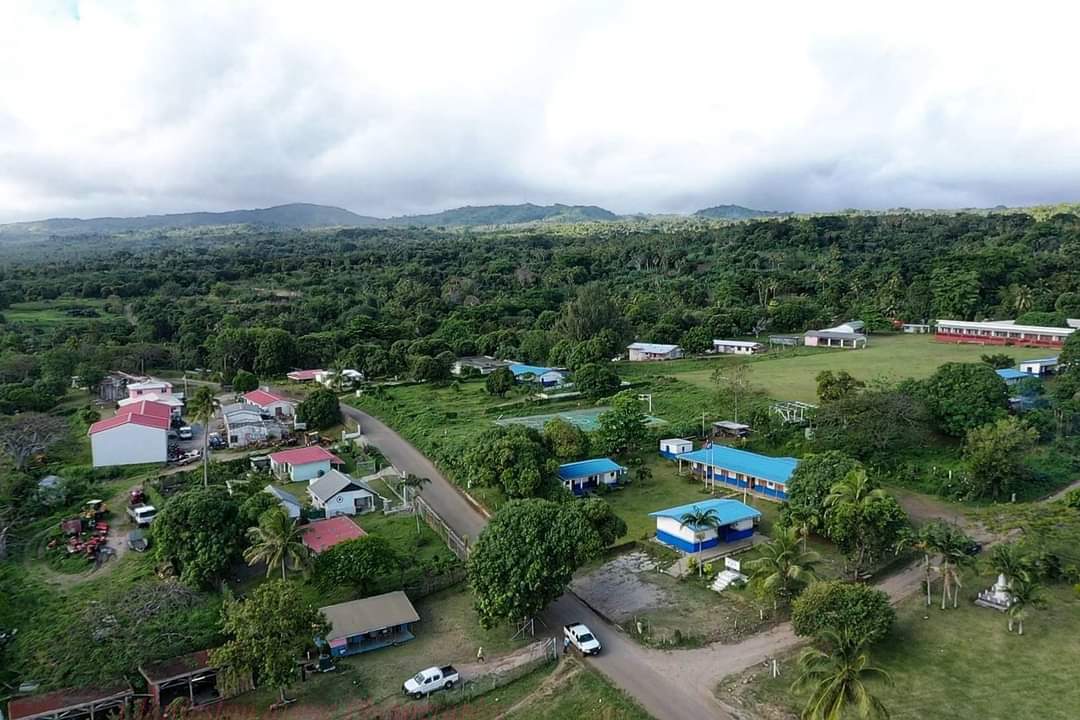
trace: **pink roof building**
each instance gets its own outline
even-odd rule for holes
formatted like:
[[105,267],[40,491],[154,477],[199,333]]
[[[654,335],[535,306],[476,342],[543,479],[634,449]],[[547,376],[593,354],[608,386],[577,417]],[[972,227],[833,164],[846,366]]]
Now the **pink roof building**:
[[296,382],[307,382],[314,381],[319,373],[325,372],[321,369],[310,369],[308,370],[300,370],[289,372],[286,376],[287,378]]
[[304,530],[302,538],[303,544],[316,554],[320,553],[339,543],[365,536],[366,532],[347,516],[343,515],[338,515],[333,517],[311,522]]
[[91,435],[130,423],[152,428],[159,428],[167,431],[170,427],[171,409],[167,405],[149,401],[141,401],[137,403],[120,407],[114,417],[101,420],[90,426],[89,433]]
[[330,471],[333,465],[343,465],[343,460],[318,445],[275,452],[269,455],[271,472],[280,477],[287,476],[292,482],[313,481]]

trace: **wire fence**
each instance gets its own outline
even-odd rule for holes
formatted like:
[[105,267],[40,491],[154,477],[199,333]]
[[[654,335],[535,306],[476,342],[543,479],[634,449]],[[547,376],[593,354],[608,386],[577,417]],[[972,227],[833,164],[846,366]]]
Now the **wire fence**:
[[448,707],[466,703],[528,675],[541,668],[556,662],[558,658],[558,648],[555,638],[551,637],[533,644],[530,654],[531,658],[511,667],[486,674],[475,679],[467,679],[449,690],[430,697],[431,707]]
[[420,496],[416,495],[412,500],[415,512],[419,514],[423,521],[437,533],[444,541],[452,552],[463,561],[467,560],[469,553],[468,543],[455,532],[450,527],[434,509]]

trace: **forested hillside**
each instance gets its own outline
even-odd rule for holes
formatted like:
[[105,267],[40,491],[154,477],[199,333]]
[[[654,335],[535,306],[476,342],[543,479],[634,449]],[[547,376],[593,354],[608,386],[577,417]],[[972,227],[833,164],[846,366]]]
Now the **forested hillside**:
[[556,226],[522,232],[458,233],[408,229],[354,229],[326,232],[277,232],[175,237],[143,247],[131,244],[93,248],[54,242],[43,261],[8,261],[0,273],[2,305],[67,298],[67,304],[51,322],[33,322],[17,310],[4,310],[0,375],[11,410],[31,402],[25,389],[53,393],[81,365],[86,370],[163,366],[233,372],[243,368],[270,375],[297,366],[323,366],[339,360],[377,377],[408,373],[421,358],[447,353],[487,353],[539,362],[573,364],[575,357],[610,357],[630,339],[678,342],[690,350],[702,350],[713,337],[802,330],[840,319],[861,318],[872,328],[884,328],[891,319],[1012,317],[1026,313],[1044,324],[1080,314],[1080,219],[1060,214],[1045,221],[1014,215],[831,217],[761,221],[723,226],[672,225],[668,231],[638,230],[623,224]]

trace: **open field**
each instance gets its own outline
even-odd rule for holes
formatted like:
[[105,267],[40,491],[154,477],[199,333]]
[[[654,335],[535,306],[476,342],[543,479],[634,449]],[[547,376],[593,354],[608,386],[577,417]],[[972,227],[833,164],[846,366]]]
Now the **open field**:
[[115,319],[119,316],[109,311],[104,300],[88,299],[57,299],[30,302],[14,303],[2,311],[4,318],[11,323],[19,323],[43,328],[65,325],[77,325],[93,320]]
[[[1074,640],[1080,632],[1080,599],[1072,588],[1058,585],[1048,592],[1048,608],[1032,612],[1021,636],[1008,633],[1004,614],[972,605],[971,599],[976,591],[992,584],[991,577],[967,577],[959,609],[942,611],[938,607],[926,608],[924,598],[915,594],[898,608],[898,623],[890,637],[872,651],[874,662],[891,673],[895,685],[890,688],[878,684],[873,687],[895,720],[914,720],[946,716],[960,720],[1006,720],[1010,718],[1039,718],[1043,720],[1070,720],[1080,716],[1080,686],[1075,681],[1075,669],[1080,661],[1080,645]],[[794,656],[781,663],[781,677],[773,681],[760,671],[751,685],[739,693],[743,705],[766,717],[793,717],[801,705],[788,689],[795,676]],[[721,684],[718,694],[727,701],[735,681],[731,678]],[[761,703],[767,703],[772,711],[782,707],[790,715],[762,711]]]
[[[823,370],[846,370],[859,379],[867,381],[883,377],[896,380],[908,377],[923,378],[932,374],[937,367],[948,362],[978,362],[981,354],[1004,353],[1018,360],[1045,356],[1046,350],[1004,347],[989,347],[936,342],[931,335],[873,335],[867,348],[859,350],[831,350],[808,348],[784,351],[772,351],[752,359],[751,381],[773,399],[816,402],[816,375]],[[716,390],[710,375],[716,367],[742,361],[730,356],[713,358],[649,363],[623,363],[618,370],[630,380],[652,375],[668,375],[708,391]]]

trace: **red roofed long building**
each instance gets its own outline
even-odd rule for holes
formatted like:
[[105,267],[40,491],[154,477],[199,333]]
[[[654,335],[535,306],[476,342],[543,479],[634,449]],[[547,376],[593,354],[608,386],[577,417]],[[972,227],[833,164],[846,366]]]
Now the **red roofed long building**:
[[133,696],[132,688],[127,683],[102,687],[70,689],[60,690],[44,694],[12,699],[8,704],[8,716],[10,720],[55,720],[83,718],[90,720],[106,720],[113,714],[123,714],[127,703]]
[[167,405],[150,401],[142,401],[119,408],[115,417],[101,420],[93,424],[89,430],[94,467],[166,462],[171,410]]
[[339,515],[330,518],[313,521],[304,528],[302,538],[303,544],[316,554],[323,552],[337,544],[364,536],[366,532],[347,516]]

